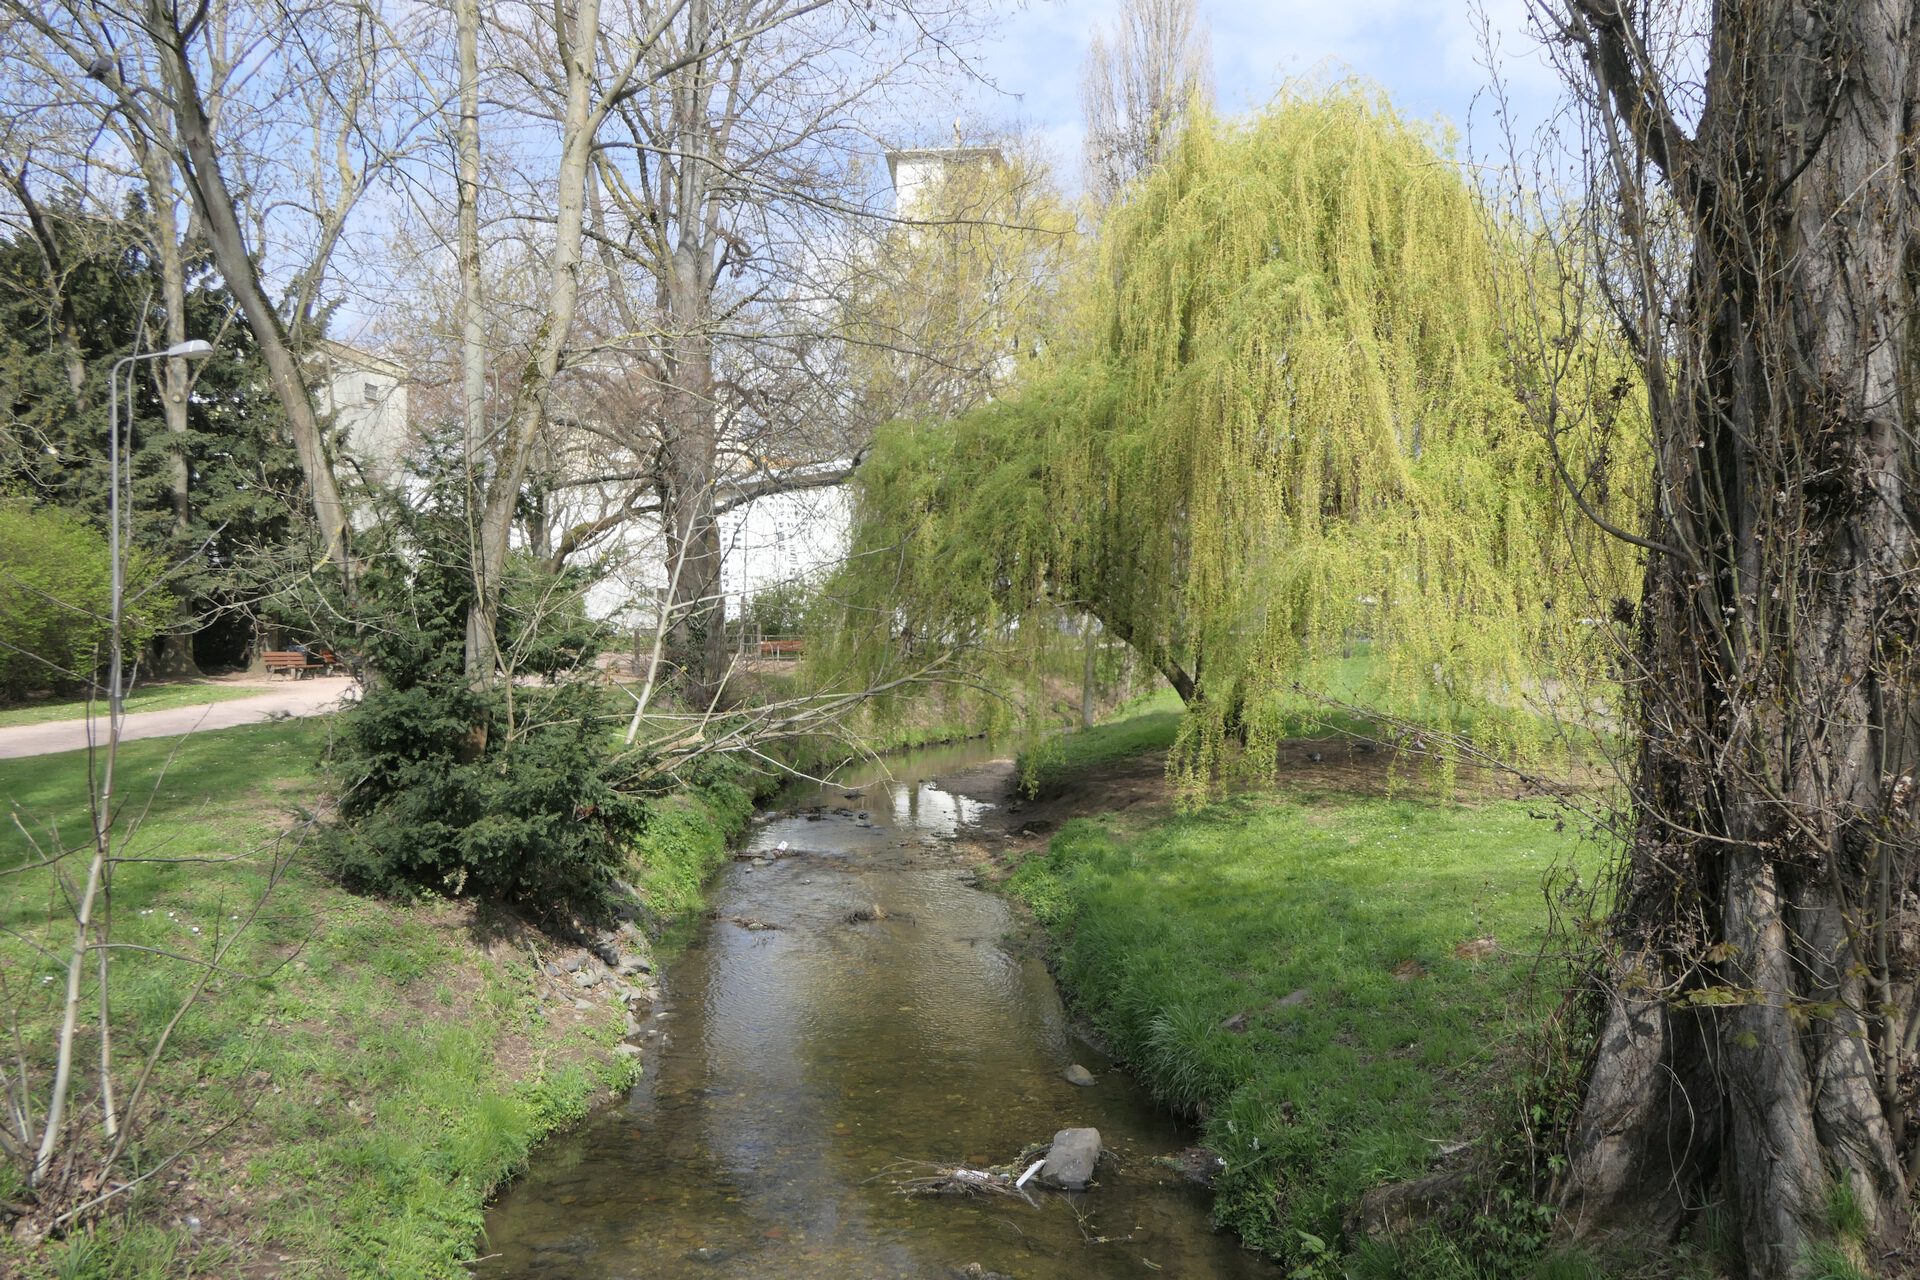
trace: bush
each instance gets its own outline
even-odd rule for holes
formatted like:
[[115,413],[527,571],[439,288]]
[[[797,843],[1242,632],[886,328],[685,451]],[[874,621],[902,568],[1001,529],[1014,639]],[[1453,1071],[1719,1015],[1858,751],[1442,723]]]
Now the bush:
[[783,637],[798,637],[806,630],[808,615],[816,600],[817,593],[813,587],[803,582],[787,582],[763,588],[746,599],[742,621],[749,634]]
[[421,510],[398,512],[384,527],[388,541],[368,554],[353,611],[360,622],[356,645],[373,679],[361,702],[341,719],[341,822],[327,845],[334,872],[355,886],[387,891],[416,886],[552,905],[582,905],[617,875],[646,818],[643,801],[616,788],[600,686],[581,670],[601,638],[580,602],[586,583],[574,575],[551,575],[524,557],[512,565],[501,611],[499,645],[520,670],[546,675],[550,684],[475,689],[464,671],[465,629],[473,589],[464,522],[451,486],[443,486]]
[[[41,688],[72,689],[94,682],[105,664],[111,627],[111,580],[108,543],[102,534],[79,518],[59,509],[0,502],[0,697],[14,699]],[[159,598],[153,594],[127,608],[123,622],[123,655],[130,660],[160,628],[161,618],[153,609]],[[127,598],[132,600],[156,578],[159,565],[150,555],[135,551],[127,561]]]

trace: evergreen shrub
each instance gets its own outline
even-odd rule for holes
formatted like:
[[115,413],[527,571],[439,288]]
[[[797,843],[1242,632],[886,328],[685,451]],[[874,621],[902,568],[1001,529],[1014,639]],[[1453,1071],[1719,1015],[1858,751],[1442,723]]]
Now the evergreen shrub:
[[476,686],[465,671],[465,629],[473,588],[464,522],[450,486],[443,486],[422,509],[396,513],[356,584],[357,650],[371,678],[360,703],[340,719],[341,815],[326,852],[335,873],[353,886],[384,891],[429,890],[529,902],[537,907],[586,905],[618,875],[645,822],[645,801],[620,790],[602,689],[587,667],[603,636],[584,611],[584,576],[548,573],[532,558],[518,558],[509,570],[496,641],[517,672],[544,677],[540,682]]

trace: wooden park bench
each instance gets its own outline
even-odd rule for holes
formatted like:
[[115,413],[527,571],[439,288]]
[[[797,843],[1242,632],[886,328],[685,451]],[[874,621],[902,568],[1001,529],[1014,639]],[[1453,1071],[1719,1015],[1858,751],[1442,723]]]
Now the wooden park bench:
[[307,652],[293,650],[289,651],[271,651],[263,654],[263,663],[268,674],[283,673],[299,678],[312,671],[331,671],[337,666],[342,665],[341,660],[330,650]]
[[803,653],[804,641],[800,639],[763,639],[758,642],[758,656],[765,658],[797,658]]

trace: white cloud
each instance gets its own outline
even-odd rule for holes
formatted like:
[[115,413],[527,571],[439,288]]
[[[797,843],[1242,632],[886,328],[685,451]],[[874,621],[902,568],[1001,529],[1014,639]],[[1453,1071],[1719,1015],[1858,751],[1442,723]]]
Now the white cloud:
[[[1526,23],[1527,0],[1392,0],[1203,0],[1203,13],[1211,27],[1217,96],[1223,111],[1244,111],[1262,106],[1290,77],[1352,73],[1379,83],[1408,115],[1445,118],[1464,131],[1471,117],[1477,134],[1491,127],[1487,106],[1474,98],[1489,84],[1474,13],[1483,10],[1496,44],[1498,64],[1517,117],[1529,127],[1546,116],[1559,91],[1553,72],[1541,58]],[[1120,0],[1039,0],[1008,15],[997,40],[984,51],[983,68],[1008,98],[982,94],[975,110],[990,117],[1015,118],[1065,140],[1079,118],[1078,77],[1093,28],[1113,22]]]

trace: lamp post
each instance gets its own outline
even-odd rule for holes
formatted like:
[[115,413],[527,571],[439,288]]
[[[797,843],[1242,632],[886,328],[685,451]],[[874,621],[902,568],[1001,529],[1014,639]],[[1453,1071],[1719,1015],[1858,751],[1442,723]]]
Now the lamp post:
[[[203,358],[214,353],[213,345],[203,340],[187,340],[158,352],[135,352],[115,362],[110,370],[110,406],[109,451],[110,487],[109,504],[111,596],[111,644],[109,698],[109,733],[116,736],[123,713],[122,662],[122,618],[124,602],[124,546],[130,544],[130,516],[122,511],[120,465],[119,383],[122,368],[144,360],[183,358]],[[131,459],[127,466],[129,490],[131,478]]]

